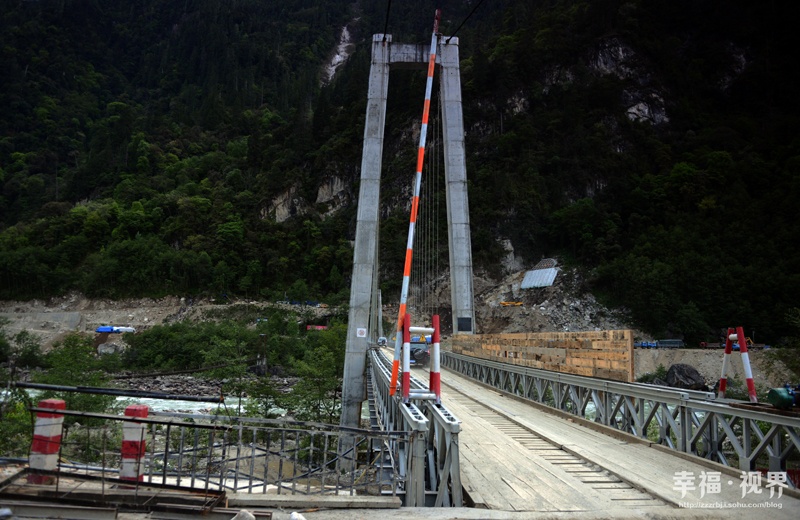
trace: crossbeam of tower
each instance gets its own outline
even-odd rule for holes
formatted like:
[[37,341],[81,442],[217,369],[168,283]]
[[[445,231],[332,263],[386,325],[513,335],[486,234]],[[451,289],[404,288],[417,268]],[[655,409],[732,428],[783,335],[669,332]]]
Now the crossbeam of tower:
[[[426,69],[431,51],[424,45],[393,43],[391,35],[375,34],[372,40],[372,60],[369,81],[359,194],[343,385],[341,425],[351,427],[359,426],[362,403],[366,397],[366,353],[369,346],[369,330],[378,326],[370,323],[370,309],[377,282],[375,275],[377,264],[380,188],[387,97],[390,70],[398,68]],[[440,71],[440,97],[442,105],[442,115],[448,230],[449,264],[451,282],[452,328],[454,334],[473,334],[474,326],[471,241],[470,236],[458,44],[458,37],[440,37],[435,61]]]

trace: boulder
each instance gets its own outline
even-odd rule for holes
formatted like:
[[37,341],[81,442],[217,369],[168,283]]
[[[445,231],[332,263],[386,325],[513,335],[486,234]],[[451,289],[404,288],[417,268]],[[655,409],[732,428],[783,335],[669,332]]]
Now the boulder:
[[684,364],[673,364],[668,370],[666,378],[667,385],[671,387],[692,390],[709,390],[702,375],[695,368],[690,365]]

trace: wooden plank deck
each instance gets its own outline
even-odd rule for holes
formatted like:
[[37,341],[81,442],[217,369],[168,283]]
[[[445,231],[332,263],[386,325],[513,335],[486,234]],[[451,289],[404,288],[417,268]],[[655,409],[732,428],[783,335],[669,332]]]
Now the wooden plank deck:
[[[467,417],[459,436],[462,476],[466,491],[477,507],[510,511],[540,511],[563,512],[593,511],[611,508],[614,504],[610,494],[602,489],[595,489],[594,485],[612,483],[608,477],[586,466],[584,462],[531,434],[519,435],[519,428],[509,432],[502,417],[476,408],[470,400],[456,395],[450,396],[444,391],[443,395],[447,408],[458,417]],[[649,500],[655,505],[664,505],[659,501]],[[633,491],[638,497],[641,492]]]

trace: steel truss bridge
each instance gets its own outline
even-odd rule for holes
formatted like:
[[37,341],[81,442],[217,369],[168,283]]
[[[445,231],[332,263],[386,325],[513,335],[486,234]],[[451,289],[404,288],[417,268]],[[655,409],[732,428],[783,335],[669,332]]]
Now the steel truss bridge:
[[[713,392],[699,392],[641,384],[619,382],[533,369],[443,351],[441,366],[491,387],[562,414],[564,418],[575,417],[643,439],[673,451],[687,454],[745,471],[752,471],[765,464],[771,472],[787,471],[787,460],[800,461],[800,418],[771,414],[768,406],[762,411],[739,407],[732,401],[716,402]],[[462,506],[463,498],[460,487],[459,432],[469,427],[469,418],[458,418],[448,411],[446,399],[439,406],[431,400],[414,400],[406,406],[399,395],[389,396],[391,363],[382,350],[372,349],[369,358],[370,413],[372,426],[377,429],[407,432],[409,442],[400,441],[393,449],[400,481],[405,483],[405,506]],[[426,384],[412,376],[412,387],[423,390]],[[449,373],[443,372],[443,384]]]
[[746,471],[756,470],[756,460],[767,458],[769,471],[787,471],[786,463],[792,455],[797,460],[800,455],[800,418],[772,413],[772,406],[766,406],[760,411],[751,406],[740,407],[733,401],[716,402],[714,392],[701,392],[649,385],[618,382],[528,368],[444,352],[442,366],[499,390],[554,409],[648,440],[675,450]]

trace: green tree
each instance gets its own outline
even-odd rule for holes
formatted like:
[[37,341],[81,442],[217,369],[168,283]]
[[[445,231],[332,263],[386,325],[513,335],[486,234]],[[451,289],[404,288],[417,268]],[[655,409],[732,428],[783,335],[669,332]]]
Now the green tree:
[[287,402],[295,417],[301,420],[335,423],[338,419],[341,407],[341,388],[344,365],[344,357],[346,333],[346,325],[338,324],[324,331],[316,331],[308,337],[309,346],[303,358],[296,361],[292,369],[300,379],[287,398]]
[[19,378],[14,370],[19,367],[32,368],[41,364],[41,354],[38,338],[34,335],[26,331],[18,332],[10,341],[7,337],[6,327],[9,320],[0,317],[0,363],[7,363],[11,366],[0,368],[0,384],[7,391],[0,401],[0,452],[7,456],[27,456],[31,444],[32,426],[33,416],[27,409],[32,404],[25,390],[8,385]]
[[683,336],[687,344],[691,345],[695,345],[707,338],[713,329],[705,321],[702,313],[695,303],[690,301],[677,310],[675,317],[674,331]]
[[[75,333],[71,333],[57,344],[45,355],[46,371],[35,374],[33,378],[35,382],[53,385],[72,386],[102,387],[108,384],[110,377],[101,370],[99,361],[95,353],[91,336]],[[114,396],[87,394],[63,391],[49,390],[43,393],[42,398],[57,398],[65,400],[67,409],[80,411],[102,413],[110,411],[115,400]],[[67,416],[65,420],[65,424],[75,423],[77,419]],[[81,423],[94,422],[91,420],[81,419]]]
[[248,382],[245,388],[248,398],[245,405],[245,411],[247,415],[257,417],[270,419],[278,417],[282,395],[268,374],[255,380]]
[[11,343],[7,337],[7,332],[6,334],[5,328],[9,322],[7,318],[0,317],[0,362],[4,363],[8,361],[12,354],[12,348]]

